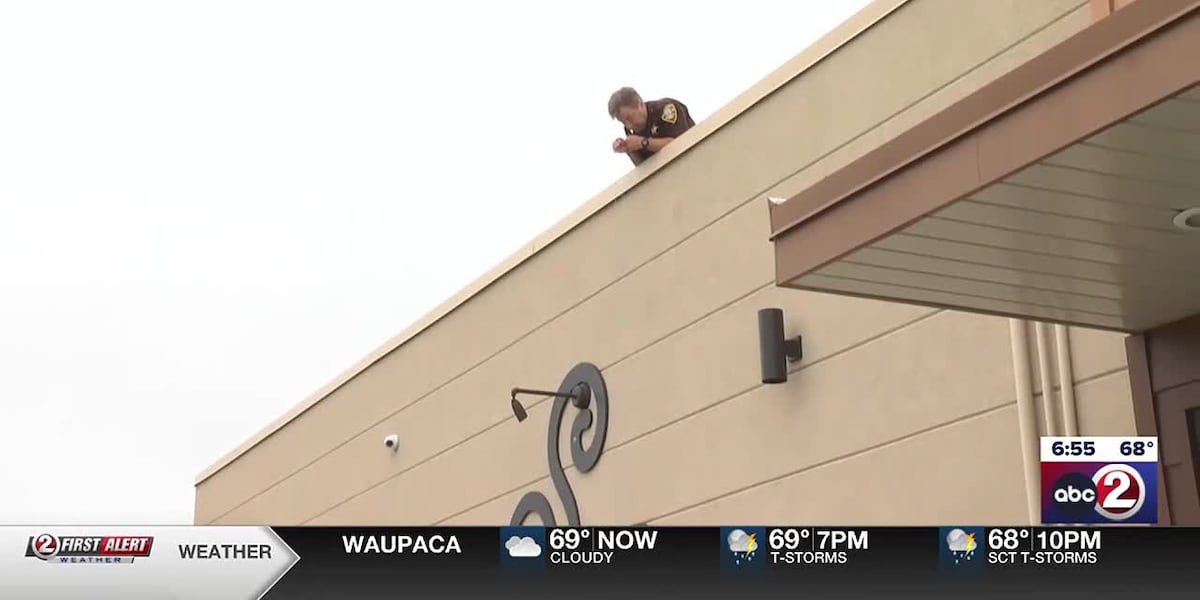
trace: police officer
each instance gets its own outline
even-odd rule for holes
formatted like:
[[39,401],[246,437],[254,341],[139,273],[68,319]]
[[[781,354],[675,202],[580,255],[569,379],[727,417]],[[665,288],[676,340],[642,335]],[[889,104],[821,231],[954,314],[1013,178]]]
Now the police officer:
[[610,96],[608,107],[610,117],[624,124],[625,137],[613,140],[612,148],[615,153],[626,153],[636,166],[664,147],[675,138],[681,135],[695,125],[686,105],[671,98],[648,101],[643,101],[640,95],[631,87],[623,87]]

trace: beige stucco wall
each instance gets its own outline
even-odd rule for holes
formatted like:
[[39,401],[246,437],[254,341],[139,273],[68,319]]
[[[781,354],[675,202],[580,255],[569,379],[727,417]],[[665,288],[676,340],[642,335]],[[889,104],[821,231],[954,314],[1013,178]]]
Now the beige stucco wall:
[[[962,522],[1016,523],[1027,520],[1015,406],[1012,348],[1007,320],[775,288],[764,198],[789,194],[854,158],[1091,22],[1086,0],[912,0],[663,167],[605,208],[483,290],[197,485],[196,522],[231,524],[506,524],[521,494],[541,489],[563,517],[547,472],[545,445],[549,403],[527,401],[529,419],[517,424],[509,410],[507,390],[514,386],[555,388],[571,365],[586,360],[602,367],[609,386],[612,413],[606,450],[595,470],[583,476],[572,470],[564,436],[564,462],[585,523],[705,524],[736,521],[887,524]],[[1072,361],[1083,434],[1133,433],[1121,336],[1073,329]],[[806,336],[805,360],[787,385],[760,385],[755,311],[768,305],[784,308],[790,332]],[[385,452],[381,439],[395,432],[402,441],[398,453]]]

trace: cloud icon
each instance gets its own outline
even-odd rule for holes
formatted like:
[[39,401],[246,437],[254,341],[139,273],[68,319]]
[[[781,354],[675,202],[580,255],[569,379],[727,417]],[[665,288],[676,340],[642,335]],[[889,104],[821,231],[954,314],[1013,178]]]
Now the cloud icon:
[[727,540],[728,546],[731,552],[749,552],[751,540],[751,537],[744,531],[740,529],[734,529],[728,536]]
[[972,536],[968,535],[964,530],[956,528],[950,531],[947,536],[946,540],[949,550],[953,552],[967,552],[974,549],[973,544]]
[[529,557],[537,557],[541,555],[542,549],[532,537],[522,537],[512,536],[506,541],[505,545],[510,556],[518,558]]

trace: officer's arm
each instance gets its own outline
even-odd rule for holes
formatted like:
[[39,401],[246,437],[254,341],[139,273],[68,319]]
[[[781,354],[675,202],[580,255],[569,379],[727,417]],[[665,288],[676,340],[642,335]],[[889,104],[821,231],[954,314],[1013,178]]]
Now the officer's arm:
[[685,105],[679,102],[670,102],[663,106],[659,121],[658,136],[650,139],[646,148],[650,153],[656,153],[692,127],[694,123]]
[[[656,153],[672,141],[675,137],[654,137],[652,138],[641,138],[647,141],[645,146],[638,145],[639,149],[643,149],[650,154]],[[636,152],[628,152],[629,156],[634,162],[635,166],[645,161],[645,157]]]
[[653,154],[659,151],[669,143],[674,140],[674,136],[670,137],[658,137],[650,138],[647,144],[646,149]]

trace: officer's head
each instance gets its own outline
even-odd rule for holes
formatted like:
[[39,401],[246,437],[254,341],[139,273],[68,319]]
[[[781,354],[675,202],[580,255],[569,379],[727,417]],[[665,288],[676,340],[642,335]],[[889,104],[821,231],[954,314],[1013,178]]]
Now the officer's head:
[[624,87],[611,94],[608,104],[608,110],[610,117],[621,122],[627,128],[634,131],[641,130],[647,123],[647,112],[644,102],[638,93],[632,87]]

